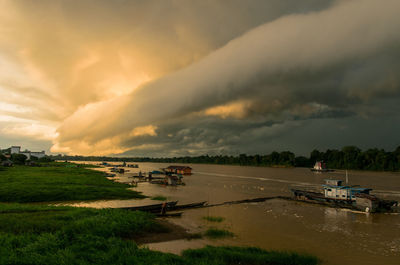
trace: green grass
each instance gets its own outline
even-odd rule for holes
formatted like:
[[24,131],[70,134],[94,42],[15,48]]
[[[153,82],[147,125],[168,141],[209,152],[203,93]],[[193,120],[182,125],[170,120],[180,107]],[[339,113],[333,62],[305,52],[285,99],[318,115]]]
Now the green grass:
[[224,217],[212,216],[206,216],[204,217],[203,218],[203,219],[208,221],[211,222],[216,222],[220,223],[221,222],[225,219]]
[[8,204],[0,203],[0,233],[27,234],[53,233],[59,231],[75,235],[80,234],[88,234],[105,237],[117,236],[124,238],[129,238],[140,235],[142,233],[163,231],[160,226],[156,224],[152,215],[144,212],[123,210],[119,209],[101,209],[81,208],[67,207],[45,206],[31,206],[20,204]]
[[6,168],[0,174],[0,201],[5,202],[18,202],[22,203],[33,202],[81,201],[88,200],[141,198],[146,197],[135,191],[128,190],[129,185],[114,182],[106,178],[104,173],[80,167],[73,167],[74,164],[64,163],[56,163],[52,162],[47,166],[37,167],[17,166]]
[[234,235],[233,233],[227,230],[214,228],[210,228],[203,234],[207,237],[214,239],[229,237],[233,237]]
[[268,251],[252,247],[217,247],[208,246],[203,249],[187,250],[182,253],[183,258],[192,263],[190,264],[202,264],[225,265],[225,264],[234,265],[244,264],[249,265],[314,265],[319,264],[319,260],[315,257],[310,255],[291,252]]
[[159,195],[157,196],[155,196],[151,198],[152,200],[165,201],[167,200],[167,197]]
[[149,232],[162,232],[166,230],[154,221],[153,216],[144,212],[115,209],[97,209],[42,206],[30,206],[18,204],[8,204],[0,203],[0,264],[94,264],[138,263],[145,264],[149,260],[155,259],[159,265],[165,261],[177,259],[171,255],[162,255],[145,250],[140,250],[133,241],[124,239],[134,238]]
[[79,167],[86,168],[100,168],[100,166],[92,164],[79,164],[78,163]]

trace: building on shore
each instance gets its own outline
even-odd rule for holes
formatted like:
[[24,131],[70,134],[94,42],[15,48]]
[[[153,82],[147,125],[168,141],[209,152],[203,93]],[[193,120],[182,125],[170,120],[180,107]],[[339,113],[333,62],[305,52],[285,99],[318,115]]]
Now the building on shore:
[[22,154],[26,156],[28,161],[29,160],[33,157],[40,158],[38,159],[45,157],[46,155],[45,151],[37,152],[33,152],[28,150],[22,151],[20,146],[10,146],[12,147],[8,148],[9,152],[9,154]]
[[21,149],[21,147],[19,146],[11,146],[10,149],[10,153],[13,154],[19,154]]

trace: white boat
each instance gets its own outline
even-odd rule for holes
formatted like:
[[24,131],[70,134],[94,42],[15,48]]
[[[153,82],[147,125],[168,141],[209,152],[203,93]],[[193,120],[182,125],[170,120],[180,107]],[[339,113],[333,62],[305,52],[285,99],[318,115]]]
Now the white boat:
[[314,167],[310,169],[311,171],[318,172],[328,172],[333,171],[335,170],[329,169],[326,167],[326,163],[322,161],[317,161],[314,166]]

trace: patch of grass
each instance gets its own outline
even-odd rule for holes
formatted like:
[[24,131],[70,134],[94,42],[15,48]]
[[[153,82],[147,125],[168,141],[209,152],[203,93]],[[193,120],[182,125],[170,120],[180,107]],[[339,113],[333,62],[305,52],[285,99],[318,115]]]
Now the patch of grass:
[[100,168],[100,166],[92,164],[79,164],[78,163],[79,167],[86,168]]
[[216,247],[208,246],[201,249],[192,249],[183,251],[182,255],[184,259],[192,262],[189,264],[204,264],[223,265],[227,264],[234,265],[238,264],[255,265],[314,265],[319,264],[319,260],[315,257],[310,255],[291,252],[268,251],[252,247]]
[[152,200],[165,201],[167,200],[167,197],[159,195],[157,196],[155,196],[151,198]]
[[144,212],[118,209],[98,209],[67,207],[45,206],[33,206],[17,204],[8,204],[0,203],[0,233],[27,234],[31,234],[52,233],[58,231],[75,235],[80,234],[90,234],[98,236],[107,237],[116,236],[124,238],[128,238],[149,232],[159,232],[164,231],[162,227],[155,222],[152,215]]
[[225,219],[224,217],[212,216],[207,216],[203,217],[203,219],[211,222],[218,222],[218,223],[223,221]]
[[203,234],[206,236],[210,238],[215,239],[229,237],[233,237],[234,235],[233,233],[227,230],[214,228],[210,228]]
[[138,192],[127,189],[130,185],[114,182],[105,177],[104,173],[80,167],[72,166],[75,164],[51,162],[46,166],[39,167],[17,166],[6,168],[0,175],[0,201],[5,202],[17,202],[21,203],[32,202],[80,201],[88,200],[109,199],[122,199],[141,198],[145,197]]

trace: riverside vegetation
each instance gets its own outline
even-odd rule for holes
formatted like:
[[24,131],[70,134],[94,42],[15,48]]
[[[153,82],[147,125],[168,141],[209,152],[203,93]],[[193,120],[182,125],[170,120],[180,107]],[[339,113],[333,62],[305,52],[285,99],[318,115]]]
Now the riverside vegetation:
[[67,163],[50,163],[45,166],[39,167],[16,166],[8,168],[0,168],[0,264],[195,264],[218,264],[318,264],[318,258],[309,255],[287,252],[267,251],[256,248],[226,247],[207,247],[200,249],[184,251],[181,256],[153,251],[138,246],[134,240],[148,233],[162,233],[167,230],[160,223],[156,222],[153,215],[137,211],[129,211],[118,209],[92,209],[45,205],[54,202],[84,200],[142,198],[141,194],[131,190],[127,190],[127,185],[115,183],[106,179],[103,173],[89,170]]
[[366,170],[385,171],[400,171],[400,146],[391,152],[375,148],[363,151],[359,148],[355,146],[346,146],[339,150],[335,149],[329,149],[325,151],[313,150],[309,157],[301,156],[296,156],[293,152],[287,151],[279,152],[275,152],[265,155],[255,155],[241,154],[237,156],[219,155],[212,156],[208,155],[188,157],[154,158],[144,157],[130,158],[114,157],[82,156],[52,156],[57,160],[68,160],[105,161],[148,162],[179,163],[217,164],[233,165],[254,166],[281,167],[312,167],[316,161],[322,160],[326,162],[328,168],[341,169]]

